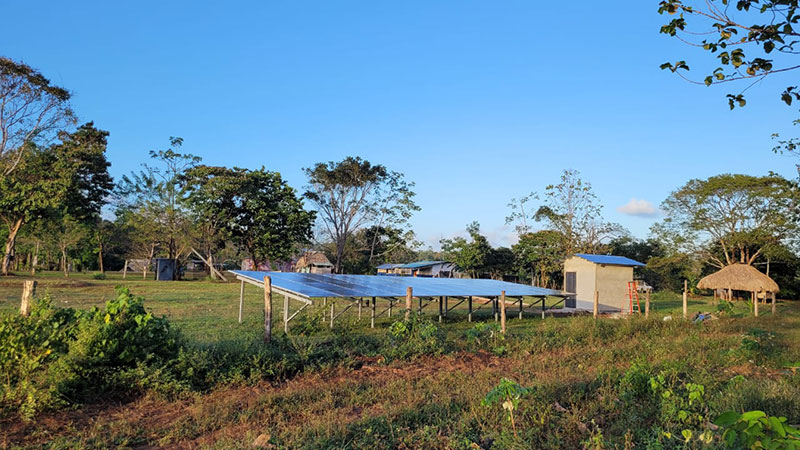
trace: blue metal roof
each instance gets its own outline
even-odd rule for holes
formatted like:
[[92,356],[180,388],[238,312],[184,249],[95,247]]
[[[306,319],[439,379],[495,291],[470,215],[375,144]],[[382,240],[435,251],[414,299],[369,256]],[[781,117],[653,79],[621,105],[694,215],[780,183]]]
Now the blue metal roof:
[[626,257],[610,255],[579,254],[574,254],[576,256],[597,264],[615,265],[624,266],[645,266],[645,264]]
[[369,275],[314,274],[306,273],[249,271],[233,270],[233,274],[261,283],[265,276],[270,276],[272,285],[281,289],[310,298],[329,297],[405,297],[407,287],[411,287],[415,296],[425,297],[448,296],[471,296],[494,297],[505,291],[507,296],[532,296],[536,297],[553,296],[567,296],[565,292],[506,282],[486,279],[420,278],[422,277],[393,277]]
[[377,269],[388,269],[395,268],[401,266],[401,264],[396,264],[387,263],[377,266]]
[[411,269],[428,267],[440,264],[447,264],[447,261],[432,261],[421,261],[409,263],[407,264],[399,265],[400,268],[407,268]]

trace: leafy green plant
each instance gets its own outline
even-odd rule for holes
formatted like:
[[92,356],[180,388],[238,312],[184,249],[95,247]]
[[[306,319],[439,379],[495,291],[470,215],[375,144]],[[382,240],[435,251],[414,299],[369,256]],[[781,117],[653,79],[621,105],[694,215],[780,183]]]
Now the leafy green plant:
[[409,318],[392,323],[389,329],[389,345],[386,351],[388,357],[392,358],[405,359],[422,355],[438,355],[444,353],[444,335],[439,327],[430,320],[412,313]]
[[107,278],[106,274],[104,273],[97,273],[93,274],[92,278],[96,280],[106,280]]
[[521,398],[529,393],[530,389],[523,387],[514,381],[507,378],[502,378],[500,382],[486,395],[482,401],[482,405],[487,406],[491,406],[500,403],[505,411],[515,436],[517,435],[514,416],[514,412],[518,407]]
[[786,417],[767,416],[764,412],[755,410],[742,413],[731,411],[722,414],[714,420],[714,424],[718,426],[723,430],[722,439],[728,447],[732,448],[788,450],[800,449],[800,429],[793,427],[786,423]]
[[501,333],[501,329],[499,324],[493,322],[489,323],[478,323],[465,332],[467,342],[476,345],[480,348],[486,348],[498,355],[506,354],[505,338],[505,334]]

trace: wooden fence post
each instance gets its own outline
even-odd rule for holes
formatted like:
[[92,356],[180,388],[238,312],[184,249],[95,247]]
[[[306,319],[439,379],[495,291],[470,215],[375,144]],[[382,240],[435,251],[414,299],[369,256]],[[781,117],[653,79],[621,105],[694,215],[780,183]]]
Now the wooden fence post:
[[[269,343],[271,341],[272,321],[272,294],[271,279],[269,276],[265,276],[263,280],[264,284],[264,318],[265,334],[264,339],[265,343]],[[242,285],[242,292],[243,290],[243,283]]]
[[772,292],[771,295],[771,306],[772,314],[775,315],[776,313],[776,296],[774,292]]
[[501,291],[500,300],[500,311],[501,331],[504,335],[506,331],[506,306],[505,295],[506,295],[505,291]]
[[593,309],[593,315],[595,319],[597,319],[599,311],[599,292],[595,290],[594,294]]
[[244,293],[245,283],[242,279],[240,287],[240,299],[239,303],[238,322],[242,324],[243,305]]
[[372,296],[371,301],[371,318],[370,327],[373,328],[375,327],[375,323],[376,305],[376,298]]
[[29,316],[32,305],[32,301],[34,296],[37,283],[35,280],[25,280],[23,286],[23,290],[21,300],[20,310],[20,314],[25,317]]
[[684,287],[682,300],[683,304],[683,317],[684,319],[688,319],[688,280],[684,280]]
[[650,309],[650,292],[649,288],[646,292],[645,311],[645,317],[647,318],[649,317]]
[[123,274],[122,279],[126,279],[127,273],[128,264],[128,260],[126,259],[124,263]]
[[409,320],[412,308],[413,291],[412,287],[408,286],[406,291],[405,304],[405,320]]

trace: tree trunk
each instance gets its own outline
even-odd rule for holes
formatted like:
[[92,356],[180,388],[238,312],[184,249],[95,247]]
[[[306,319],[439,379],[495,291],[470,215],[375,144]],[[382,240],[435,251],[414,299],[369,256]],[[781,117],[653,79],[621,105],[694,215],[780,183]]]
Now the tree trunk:
[[102,243],[99,244],[98,258],[99,268],[101,273],[103,274],[105,273],[104,269],[103,260],[104,249]]
[[209,266],[209,274],[211,279],[213,280],[217,280],[218,278],[213,266],[214,262],[213,260],[213,256],[211,252],[207,252],[207,259]]
[[31,275],[34,276],[36,271],[36,268],[38,264],[38,258],[40,246],[40,241],[37,240],[35,250],[32,258],[32,262],[30,268]]
[[68,260],[66,252],[66,248],[65,246],[61,246],[61,263],[62,269],[64,273],[65,278],[69,278],[68,264]]
[[5,249],[1,267],[0,268],[0,274],[4,275],[8,275],[11,259],[15,249],[16,237],[23,223],[23,219],[17,219],[9,228],[9,233],[6,239]]

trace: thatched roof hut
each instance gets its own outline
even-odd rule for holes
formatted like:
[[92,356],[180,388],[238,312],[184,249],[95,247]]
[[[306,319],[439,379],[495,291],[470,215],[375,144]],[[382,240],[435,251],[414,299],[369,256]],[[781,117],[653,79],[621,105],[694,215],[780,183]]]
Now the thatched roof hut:
[[724,289],[753,292],[765,292],[776,293],[779,291],[779,287],[775,281],[752,266],[744,264],[733,264],[705,277],[699,281],[697,287],[701,289],[710,289],[715,290]]

